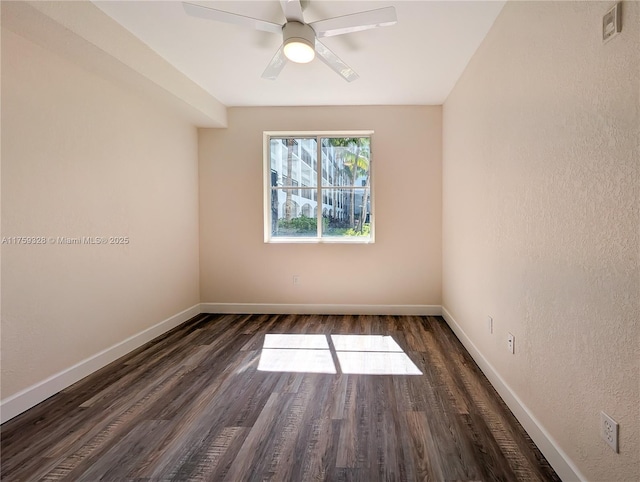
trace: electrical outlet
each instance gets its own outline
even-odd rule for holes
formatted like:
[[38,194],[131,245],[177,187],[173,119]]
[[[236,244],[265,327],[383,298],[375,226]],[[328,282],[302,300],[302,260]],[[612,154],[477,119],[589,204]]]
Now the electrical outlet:
[[515,352],[515,338],[513,334],[509,333],[508,332],[508,336],[507,343],[508,349],[511,354],[514,354]]
[[610,447],[617,453],[619,452],[618,445],[618,433],[619,425],[609,416],[605,413],[601,411],[600,414],[600,418],[601,436]]
[[300,280],[300,276],[298,275],[293,275],[293,285],[297,285],[296,286],[301,284]]
[[493,334],[493,318],[490,316],[488,316],[487,319],[487,326],[488,332],[489,334]]

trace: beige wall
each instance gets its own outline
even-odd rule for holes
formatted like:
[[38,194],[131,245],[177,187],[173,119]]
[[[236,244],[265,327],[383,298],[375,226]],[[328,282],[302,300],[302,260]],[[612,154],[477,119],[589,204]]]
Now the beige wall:
[[[450,315],[588,480],[637,480],[640,473],[639,318],[639,134],[640,3],[624,3],[623,33],[603,46],[599,31],[603,15],[612,4],[608,2],[508,2],[445,104],[443,114],[443,303]],[[599,437],[599,410],[604,410],[620,423],[620,454],[615,454]],[[516,355],[509,354],[506,347],[507,331],[516,336]],[[495,333],[489,336],[485,321],[488,314],[495,318]]]
[[[597,30],[609,3],[509,2],[443,107],[230,108],[228,129],[195,129],[174,114],[63,59],[6,30],[2,30],[2,236],[129,236],[128,246],[2,246],[2,400],[201,301],[211,303],[401,305],[443,305],[448,313],[578,468],[589,480],[626,480],[638,475],[639,467],[639,239],[639,4],[625,3],[624,34],[603,46]],[[263,244],[262,137],[263,130],[345,130],[373,129],[376,243],[371,245],[311,244]],[[603,409],[621,423],[621,454],[616,455],[598,438],[599,411]],[[506,332],[516,334],[516,356],[506,353]],[[495,333],[489,336],[484,322],[488,314],[495,318]],[[300,275],[301,286],[292,286],[292,275]]]
[[2,399],[6,398],[199,302],[198,258],[197,131],[193,126],[146,100],[92,74],[3,28],[2,40],[2,236],[129,236],[130,244],[123,246],[2,245]]
[[[201,302],[210,303],[440,305],[441,298],[441,107],[364,107],[260,108],[233,108],[228,111],[228,129],[203,129],[199,131],[200,162]],[[375,200],[376,243],[369,245],[322,244],[265,244],[263,240],[263,131],[277,130],[318,131],[316,130],[373,130],[373,185]],[[295,273],[300,276],[301,284],[293,287],[292,277]]]

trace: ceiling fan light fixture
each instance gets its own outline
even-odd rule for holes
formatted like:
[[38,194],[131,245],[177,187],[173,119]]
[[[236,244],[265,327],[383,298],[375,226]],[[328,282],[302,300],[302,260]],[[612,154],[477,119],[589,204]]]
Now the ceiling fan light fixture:
[[312,28],[307,25],[297,22],[291,22],[287,23],[283,28],[284,45],[283,50],[286,57],[293,62],[300,63],[307,63],[312,61],[315,56],[315,33]]
[[284,53],[287,58],[292,61],[298,63],[307,63],[313,60],[315,56],[315,51],[311,46],[304,42],[297,39],[293,39],[284,44]]

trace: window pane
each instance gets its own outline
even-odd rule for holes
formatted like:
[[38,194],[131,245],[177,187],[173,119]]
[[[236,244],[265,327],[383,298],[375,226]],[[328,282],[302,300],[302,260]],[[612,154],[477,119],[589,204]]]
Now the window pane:
[[271,138],[270,143],[270,160],[272,175],[272,187],[301,186],[308,186],[315,187],[317,182],[317,174],[314,166],[317,166],[317,142],[315,138],[310,139],[306,138]]
[[277,189],[273,188],[271,192],[271,204],[272,220],[271,231],[273,237],[297,237],[306,236],[317,237],[316,202],[303,196],[299,189]]
[[353,138],[322,138],[321,142],[322,150],[322,185],[339,187],[344,186],[364,186],[368,183],[370,167],[370,137],[355,137]]
[[322,189],[323,205],[323,236],[363,236],[368,237],[370,234],[370,224],[371,220],[370,209],[370,197],[369,189],[361,188],[350,189],[348,188],[340,189]]

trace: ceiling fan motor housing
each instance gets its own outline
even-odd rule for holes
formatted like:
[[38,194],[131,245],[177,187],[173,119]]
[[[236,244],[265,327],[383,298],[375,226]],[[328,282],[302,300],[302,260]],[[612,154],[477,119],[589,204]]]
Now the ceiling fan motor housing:
[[306,24],[294,21],[289,21],[282,28],[285,51],[286,53],[287,45],[296,43],[306,45],[313,51],[315,48],[315,33],[312,27]]

